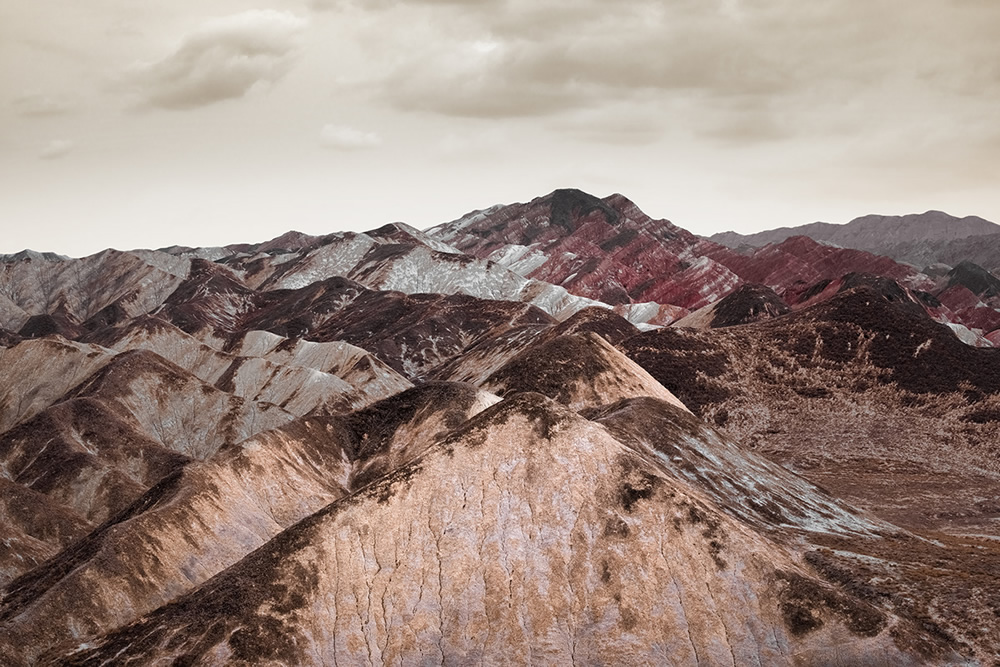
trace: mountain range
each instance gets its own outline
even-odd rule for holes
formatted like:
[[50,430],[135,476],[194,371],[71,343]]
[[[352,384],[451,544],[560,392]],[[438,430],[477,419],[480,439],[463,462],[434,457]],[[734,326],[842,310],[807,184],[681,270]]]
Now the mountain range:
[[822,243],[868,251],[919,267],[925,267],[938,263],[953,265],[966,260],[995,270],[1000,267],[1000,226],[976,216],[956,217],[940,211],[928,211],[924,213],[898,216],[869,215],[857,218],[845,224],[834,224],[819,222],[792,228],[785,227],[746,235],[730,232],[717,233],[708,238],[729,248],[759,247],[773,243],[779,243],[792,236],[806,236]]
[[523,664],[987,665],[1000,660],[1000,350],[1000,279],[973,259],[925,270],[897,259],[796,234],[739,251],[646,215],[621,194],[600,198],[575,190],[559,190],[526,203],[487,208],[424,231],[397,222],[364,233],[286,234],[266,243],[101,253],[80,259],[30,251],[0,258],[0,649],[8,664]]

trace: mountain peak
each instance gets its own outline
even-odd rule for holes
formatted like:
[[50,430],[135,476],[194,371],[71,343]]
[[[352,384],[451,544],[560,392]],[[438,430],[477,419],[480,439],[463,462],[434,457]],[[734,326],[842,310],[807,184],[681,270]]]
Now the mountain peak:
[[567,229],[572,232],[580,226],[582,222],[595,213],[600,213],[608,224],[614,225],[620,219],[620,213],[606,204],[603,200],[577,189],[557,189],[550,196],[550,217],[551,223]]

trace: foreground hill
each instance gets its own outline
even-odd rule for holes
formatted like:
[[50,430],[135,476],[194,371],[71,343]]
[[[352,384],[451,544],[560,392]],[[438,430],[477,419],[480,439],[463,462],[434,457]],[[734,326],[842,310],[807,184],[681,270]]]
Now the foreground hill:
[[[788,664],[794,659],[851,664],[916,664],[932,656],[956,659],[945,646],[912,642],[918,628],[808,574],[778,537],[768,538],[774,515],[750,505],[723,508],[659,461],[667,444],[684,437],[707,438],[706,447],[720,447],[681,411],[655,401],[646,408],[662,418],[666,437],[651,443],[629,437],[623,443],[608,430],[536,395],[522,394],[488,409],[450,433],[420,459],[288,529],[263,548],[198,589],[140,621],[63,657],[70,664],[95,664],[105,659],[272,660],[289,663],[386,662],[430,659],[463,663],[476,660],[650,662],[668,657],[683,662]],[[769,482],[765,466],[756,482],[772,503],[803,516],[827,517],[828,531],[865,534],[878,526],[851,516],[806,486]]]

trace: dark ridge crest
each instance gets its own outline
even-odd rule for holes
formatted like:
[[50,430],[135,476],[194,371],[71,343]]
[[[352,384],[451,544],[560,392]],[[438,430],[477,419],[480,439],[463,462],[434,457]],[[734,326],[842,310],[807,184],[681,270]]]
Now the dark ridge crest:
[[789,306],[783,302],[773,290],[765,285],[753,284],[744,284],[716,304],[710,328],[719,328],[740,325],[781,316],[791,311]]
[[549,338],[569,334],[592,332],[601,336],[614,345],[640,332],[635,326],[623,317],[609,309],[600,307],[592,306],[579,311],[568,319],[545,332],[545,336]]
[[407,390],[343,417],[344,422],[355,438],[355,450],[350,453],[352,460],[364,460],[385,452],[395,433],[401,426],[418,421],[422,422],[437,414],[442,416],[446,429],[454,428],[465,421],[468,410],[477,399],[478,391],[473,385],[445,382],[430,382]]
[[962,261],[947,274],[949,281],[947,286],[962,285],[978,296],[985,297],[993,297],[1000,296],[1000,280],[984,268],[970,261]]
[[595,212],[600,212],[607,223],[613,225],[619,221],[620,214],[597,197],[576,189],[559,189],[552,192],[550,204],[550,216],[551,224],[562,227],[572,232],[579,226],[580,219],[584,218]]
[[525,392],[537,393],[562,403],[569,403],[572,399],[572,389],[578,383],[589,383],[601,374],[615,370],[607,362],[601,349],[593,338],[594,332],[559,336],[539,345],[532,346],[521,352],[489,377],[484,385],[493,388],[502,397]]

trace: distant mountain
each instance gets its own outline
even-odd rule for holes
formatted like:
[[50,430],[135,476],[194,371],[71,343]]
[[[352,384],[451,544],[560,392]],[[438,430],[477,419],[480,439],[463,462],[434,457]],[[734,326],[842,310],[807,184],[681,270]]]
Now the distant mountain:
[[[845,224],[835,224],[820,222],[794,227],[786,227],[745,235],[730,231],[714,234],[708,239],[731,248],[760,247],[773,243],[779,243],[792,236],[806,236],[818,242],[867,251],[921,267],[938,262],[952,264],[965,258],[992,269],[1000,265],[1000,226],[977,216],[959,218],[940,211],[931,210],[924,213],[899,216],[865,215]],[[967,254],[955,255],[958,248],[970,250],[978,245],[986,245],[982,252],[974,256]],[[995,236],[994,238],[975,241],[969,237]]]
[[978,236],[972,236],[946,241],[920,241],[906,242],[885,248],[885,254],[896,259],[913,265],[926,267],[938,263],[950,266],[955,266],[964,261],[972,262],[987,269],[995,275],[1000,275],[1000,232]]
[[969,237],[1000,233],[1000,226],[976,216],[959,218],[940,211],[931,210],[924,213],[899,216],[868,215],[857,218],[845,224],[819,222],[793,227],[783,227],[746,235],[730,231],[718,233],[708,237],[714,241],[733,248],[744,246],[760,247],[772,243],[777,243],[793,236],[807,236],[815,240],[845,247],[874,251],[884,246],[923,241],[947,241]]

